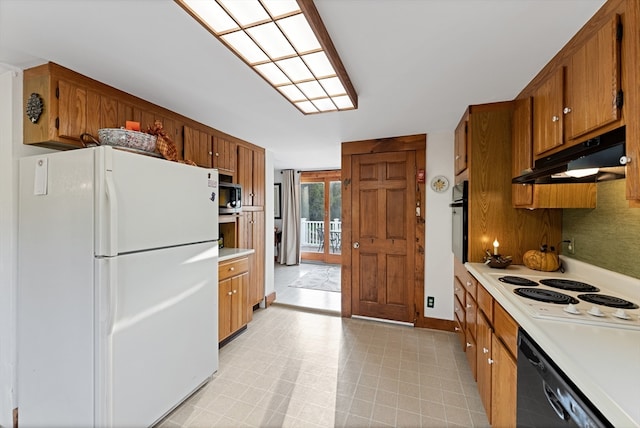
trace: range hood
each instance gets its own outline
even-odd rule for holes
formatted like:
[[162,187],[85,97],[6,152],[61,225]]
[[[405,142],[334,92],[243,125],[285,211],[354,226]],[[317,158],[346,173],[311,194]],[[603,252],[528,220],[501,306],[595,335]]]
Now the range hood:
[[[513,179],[512,183],[520,184],[545,183],[591,182],[625,178],[625,168],[620,159],[625,155],[625,127],[623,126],[594,138],[585,141],[579,144],[535,161],[534,167],[523,171],[521,175]],[[597,173],[582,177],[575,177],[571,175],[572,171],[589,168],[599,168]]]

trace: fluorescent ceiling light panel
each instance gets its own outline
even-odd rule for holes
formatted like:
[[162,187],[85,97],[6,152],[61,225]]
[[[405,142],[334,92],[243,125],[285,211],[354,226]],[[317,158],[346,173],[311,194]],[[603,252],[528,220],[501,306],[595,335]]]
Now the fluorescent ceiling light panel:
[[281,68],[284,73],[294,82],[298,82],[313,79],[314,77],[305,64],[299,57],[295,57],[279,61],[276,61],[276,65]]
[[303,61],[304,61],[312,72],[317,78],[335,76],[335,72],[328,59],[324,52],[315,53],[302,56]]
[[269,20],[270,18],[268,14],[258,0],[221,0],[217,1],[222,5],[241,26],[245,26]]
[[268,57],[252,39],[244,32],[238,31],[220,37],[230,46],[247,62],[251,64],[268,61]]
[[272,17],[275,18],[282,16],[300,12],[300,8],[295,0],[262,0],[263,5],[264,5]]
[[239,28],[235,21],[226,13],[218,3],[210,0],[184,0],[185,2],[202,20],[210,25],[214,31],[220,33]]
[[353,109],[353,106],[354,107],[349,97],[345,95],[344,96],[332,97],[332,99],[336,106],[340,109],[346,109],[344,110]]
[[305,96],[296,86],[292,85],[288,85],[284,86],[281,86],[276,89],[280,90],[284,94],[287,99],[294,103],[300,101],[306,100]]
[[331,77],[333,78],[322,79],[318,81],[323,87],[327,93],[327,94],[331,96],[342,95],[346,94],[346,92],[338,77]]
[[267,79],[272,86],[277,86],[291,83],[287,76],[273,63],[269,62],[264,64],[256,65],[254,68],[266,79]]
[[330,99],[326,98],[321,98],[323,99],[315,99],[311,101],[320,111],[330,111],[338,109],[336,107]]
[[307,82],[299,83],[298,82],[297,86],[305,95],[309,99],[317,98],[326,97],[327,95],[322,87],[316,80]]
[[278,25],[291,42],[295,48],[300,53],[310,52],[321,49],[321,46],[317,38],[308,22],[302,14],[297,15],[276,21]]
[[258,73],[267,82],[282,93],[293,105],[306,114],[343,109],[348,110],[357,108],[357,95],[312,0],[173,0]]
[[293,104],[298,107],[303,112],[308,114],[313,113],[317,113],[318,109],[309,101],[304,101],[302,102],[298,102]]
[[294,49],[276,25],[276,24],[272,22],[270,23],[264,24],[249,28],[247,32],[257,43],[272,60],[291,56],[296,54]]

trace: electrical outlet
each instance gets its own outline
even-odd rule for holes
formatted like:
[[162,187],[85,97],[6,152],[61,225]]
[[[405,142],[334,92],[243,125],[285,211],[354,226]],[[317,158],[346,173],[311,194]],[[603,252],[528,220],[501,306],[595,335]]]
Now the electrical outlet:
[[575,239],[572,237],[568,239],[567,248],[569,254],[575,254]]
[[434,306],[434,297],[432,296],[428,296],[427,299],[427,307],[429,308],[433,308]]

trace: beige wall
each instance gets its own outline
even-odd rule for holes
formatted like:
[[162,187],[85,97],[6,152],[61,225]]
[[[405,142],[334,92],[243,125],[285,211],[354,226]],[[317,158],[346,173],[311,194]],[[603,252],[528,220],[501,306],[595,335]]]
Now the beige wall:
[[565,209],[563,213],[563,239],[575,238],[575,254],[568,254],[567,247],[563,245],[563,254],[576,259],[636,278],[640,278],[640,208],[628,208],[628,203],[625,199],[625,180],[614,180],[597,184],[597,207],[593,209]]

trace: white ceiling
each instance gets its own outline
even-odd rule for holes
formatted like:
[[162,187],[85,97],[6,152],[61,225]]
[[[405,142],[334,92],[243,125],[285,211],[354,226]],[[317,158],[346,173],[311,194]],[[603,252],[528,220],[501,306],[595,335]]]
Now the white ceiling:
[[452,132],[467,105],[512,99],[602,5],[605,0],[318,0],[314,1],[359,95],[359,108],[353,111],[305,116],[238,59],[171,0],[0,0],[0,69],[26,68],[49,60],[272,151],[275,168],[319,169],[340,167],[340,142],[422,133]]

